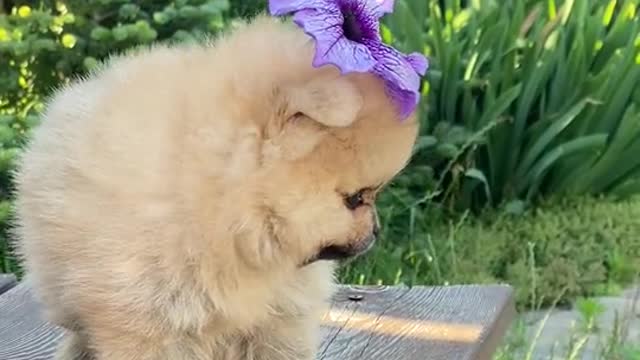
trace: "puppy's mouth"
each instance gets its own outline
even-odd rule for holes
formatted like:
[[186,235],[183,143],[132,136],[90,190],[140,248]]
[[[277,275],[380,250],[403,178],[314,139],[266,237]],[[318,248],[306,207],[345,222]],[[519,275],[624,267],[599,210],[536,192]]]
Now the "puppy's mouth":
[[369,235],[366,239],[345,245],[337,245],[333,244],[322,247],[315,255],[303,263],[303,266],[309,265],[318,261],[343,261],[355,258],[356,257],[365,253],[373,247],[376,239],[376,235]]
[[315,256],[316,260],[324,260],[331,261],[342,260],[350,258],[358,255],[353,249],[353,247],[347,246],[331,245],[321,249],[319,253]]

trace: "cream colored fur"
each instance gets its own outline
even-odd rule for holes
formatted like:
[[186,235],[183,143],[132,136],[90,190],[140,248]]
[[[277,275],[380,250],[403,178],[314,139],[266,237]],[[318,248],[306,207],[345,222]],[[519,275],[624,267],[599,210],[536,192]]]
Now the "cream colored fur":
[[[49,104],[17,171],[17,247],[35,292],[44,305],[47,318],[68,330],[57,356],[57,360],[187,360],[222,359],[275,360],[312,359],[317,348],[319,318],[332,291],[333,262],[319,261],[304,265],[324,247],[332,245],[360,247],[371,234],[375,221],[374,194],[406,165],[417,133],[416,120],[399,121],[379,79],[363,74],[341,76],[334,67],[312,68],[313,43],[299,28],[262,16],[208,45],[159,46],[113,59],[105,68],[58,91]],[[344,206],[344,196],[369,187],[365,205],[352,211]]]

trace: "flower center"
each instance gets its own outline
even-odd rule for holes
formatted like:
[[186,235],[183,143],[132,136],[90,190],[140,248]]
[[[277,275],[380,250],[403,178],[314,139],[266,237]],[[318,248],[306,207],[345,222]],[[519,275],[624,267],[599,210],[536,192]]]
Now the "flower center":
[[344,21],[342,26],[345,37],[350,40],[357,42],[361,42],[364,34],[362,29],[354,12],[350,11],[346,11],[343,13]]

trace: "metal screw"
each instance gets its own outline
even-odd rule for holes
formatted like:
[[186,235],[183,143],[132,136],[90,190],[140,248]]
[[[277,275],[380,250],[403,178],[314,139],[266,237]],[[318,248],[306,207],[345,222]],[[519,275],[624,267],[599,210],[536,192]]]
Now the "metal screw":
[[348,296],[349,300],[357,302],[362,301],[364,298],[364,296],[359,294],[351,294]]

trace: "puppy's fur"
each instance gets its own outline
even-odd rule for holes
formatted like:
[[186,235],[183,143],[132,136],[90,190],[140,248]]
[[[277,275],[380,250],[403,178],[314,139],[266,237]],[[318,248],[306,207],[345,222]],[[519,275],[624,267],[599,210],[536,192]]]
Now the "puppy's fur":
[[[17,246],[35,292],[44,305],[48,319],[69,330],[56,356],[60,360],[313,359],[318,341],[318,321],[332,288],[332,257],[352,257],[369,249],[376,231],[375,194],[405,166],[418,130],[415,118],[400,122],[379,78],[365,74],[340,75],[334,67],[312,68],[313,43],[298,27],[262,16],[208,46],[157,47],[114,59],[104,69],[59,91],[52,99],[17,172]],[[344,198],[361,191],[361,202],[351,209]]]

